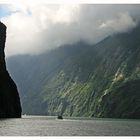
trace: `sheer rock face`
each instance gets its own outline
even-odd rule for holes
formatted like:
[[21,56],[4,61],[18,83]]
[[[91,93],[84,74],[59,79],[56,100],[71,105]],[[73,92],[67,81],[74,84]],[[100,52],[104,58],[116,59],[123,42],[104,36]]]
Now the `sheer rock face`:
[[2,23],[0,21],[0,118],[20,118],[21,116],[21,108],[19,95],[17,89],[17,88],[14,82],[11,78],[7,70],[6,71],[5,56],[4,52],[6,37],[6,26]]

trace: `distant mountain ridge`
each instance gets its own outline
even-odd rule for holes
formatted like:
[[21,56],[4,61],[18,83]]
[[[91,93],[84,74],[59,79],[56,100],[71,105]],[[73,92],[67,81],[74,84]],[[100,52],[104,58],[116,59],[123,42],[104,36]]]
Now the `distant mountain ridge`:
[[12,76],[15,80],[19,88],[21,94],[23,109],[23,113],[28,114],[53,115],[58,115],[58,114],[70,116],[87,116],[100,117],[123,118],[140,118],[140,26],[137,26],[136,28],[126,33],[119,34],[110,36],[95,45],[89,45],[83,42],[71,45],[67,45],[37,56],[31,56],[27,55],[19,56],[14,56],[7,59],[7,65],[10,72]]

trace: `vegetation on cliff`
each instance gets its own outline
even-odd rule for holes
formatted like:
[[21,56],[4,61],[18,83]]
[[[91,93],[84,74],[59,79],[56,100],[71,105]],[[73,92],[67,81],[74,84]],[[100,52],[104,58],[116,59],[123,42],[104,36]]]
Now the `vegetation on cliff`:
[[[28,114],[55,115],[61,114],[69,116],[85,116],[102,117],[125,118],[140,118],[140,26],[137,26],[135,29],[125,33],[113,35],[106,38],[100,42],[95,45],[89,45],[83,42],[78,43],[73,45],[66,45],[46,53],[40,55],[32,56],[27,55],[25,56],[14,56],[7,59],[7,64],[12,76],[18,84],[21,94],[23,109],[23,113]],[[19,67],[14,68],[17,64]]]

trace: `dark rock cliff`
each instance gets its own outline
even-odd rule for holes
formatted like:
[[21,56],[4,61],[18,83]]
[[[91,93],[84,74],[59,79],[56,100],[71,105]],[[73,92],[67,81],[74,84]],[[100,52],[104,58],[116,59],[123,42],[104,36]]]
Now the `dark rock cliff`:
[[17,89],[17,88],[14,82],[9,75],[8,71],[6,70],[5,57],[4,51],[6,38],[6,26],[2,23],[0,21],[0,118],[20,118],[21,116],[21,108],[19,95]]

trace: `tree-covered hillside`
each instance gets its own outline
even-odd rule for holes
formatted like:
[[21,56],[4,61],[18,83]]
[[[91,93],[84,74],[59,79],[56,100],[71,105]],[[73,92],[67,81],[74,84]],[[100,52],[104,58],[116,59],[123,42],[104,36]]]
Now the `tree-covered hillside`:
[[82,41],[76,44],[72,45],[66,45],[50,51],[40,55],[28,56],[30,55],[14,56],[7,58],[7,65],[12,77],[16,81],[20,94],[22,101],[23,114],[31,114],[52,115],[56,115],[61,114],[69,116],[87,116],[102,117],[125,118],[140,118],[140,25],[133,30],[126,33],[110,36],[95,45],[89,45],[83,42]]

